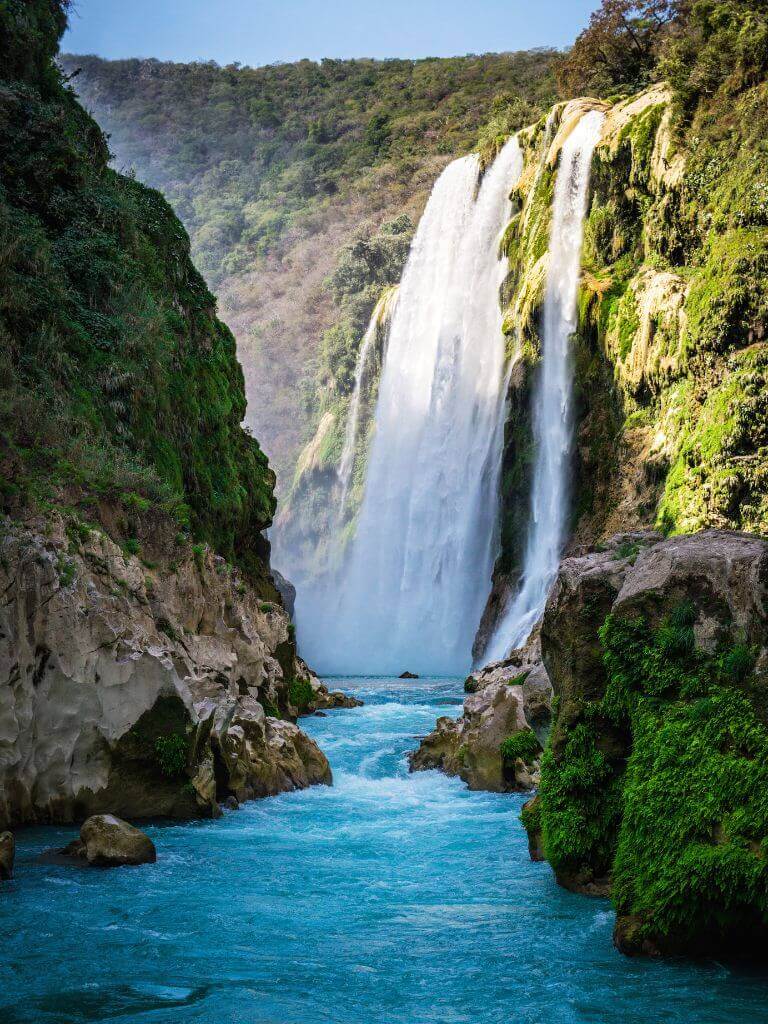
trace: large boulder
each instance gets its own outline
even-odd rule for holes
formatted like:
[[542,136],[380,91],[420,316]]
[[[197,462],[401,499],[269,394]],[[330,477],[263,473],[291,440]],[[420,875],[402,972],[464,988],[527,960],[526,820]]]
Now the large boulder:
[[541,849],[562,885],[578,891],[599,895],[611,888],[617,911],[616,945],[630,954],[706,953],[720,955],[768,947],[768,808],[763,795],[768,789],[768,541],[752,535],[712,530],[663,540],[651,534],[621,535],[597,551],[563,560],[548,600],[541,631],[542,655],[559,705],[542,771],[538,803],[523,816],[534,849]]
[[[4,521],[0,529],[0,676],[11,684],[0,688],[0,826],[41,822],[68,822],[107,812],[131,818],[212,816],[228,796],[260,796],[329,780],[329,764],[312,740],[290,724],[297,714],[291,696],[297,685],[312,689],[314,676],[296,654],[292,625],[271,583],[250,579],[208,549],[182,540],[161,521],[152,530],[137,517],[135,543],[121,548],[103,531],[55,515],[23,524]],[[321,700],[328,691],[315,681]]]
[[471,789],[498,792],[531,790],[538,782],[539,756],[546,739],[551,716],[551,686],[541,659],[538,637],[536,633],[526,647],[512,653],[509,658],[493,664],[469,677],[466,687],[470,692],[464,703],[462,715],[456,720],[444,716],[437,720],[435,730],[422,740],[418,749],[409,755],[411,771],[438,768],[447,774],[460,776]]
[[6,881],[12,879],[15,854],[15,842],[13,834],[9,832],[0,833],[0,881]]
[[90,816],[81,826],[80,838],[61,851],[63,856],[86,861],[89,866],[104,867],[135,866],[155,862],[157,858],[154,843],[145,833],[121,819],[108,814]]

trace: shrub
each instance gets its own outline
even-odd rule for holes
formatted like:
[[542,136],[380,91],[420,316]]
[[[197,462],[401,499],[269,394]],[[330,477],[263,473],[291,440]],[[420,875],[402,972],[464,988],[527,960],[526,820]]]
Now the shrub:
[[308,679],[293,678],[290,682],[289,687],[289,700],[291,705],[295,707],[299,713],[307,710],[314,700],[314,692]]
[[186,737],[175,733],[170,735],[157,737],[155,741],[155,760],[162,774],[170,778],[176,777],[184,773],[186,769],[188,754],[188,741]]
[[541,745],[532,730],[523,730],[506,738],[499,747],[504,762],[511,765],[519,758],[525,763],[529,764],[541,755]]

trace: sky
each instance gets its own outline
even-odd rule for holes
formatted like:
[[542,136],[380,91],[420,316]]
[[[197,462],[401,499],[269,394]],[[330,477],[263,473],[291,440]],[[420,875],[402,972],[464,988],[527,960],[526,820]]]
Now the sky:
[[62,50],[80,54],[94,53],[106,58],[151,57],[182,62],[213,59],[222,65],[237,61],[253,66],[305,58],[400,57],[448,56],[549,46],[562,47],[571,44],[600,0],[74,0]]

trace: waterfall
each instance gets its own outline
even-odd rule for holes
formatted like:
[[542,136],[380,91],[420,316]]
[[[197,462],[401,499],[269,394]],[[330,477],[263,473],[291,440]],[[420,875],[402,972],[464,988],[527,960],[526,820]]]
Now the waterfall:
[[372,351],[380,329],[391,318],[398,291],[396,287],[387,290],[377,303],[359,348],[355,370],[354,386],[347,417],[343,449],[339,464],[338,475],[341,491],[337,518],[340,523],[343,519],[354,468],[360,414],[361,398],[365,382],[365,375],[369,356]]
[[469,667],[472,644],[489,588],[494,555],[505,397],[505,349],[498,293],[507,270],[499,254],[499,239],[512,211],[509,194],[522,172],[522,155],[516,139],[506,144],[480,181],[479,157],[473,155],[451,162],[435,184],[411,247],[390,329],[388,348],[380,386],[365,490],[354,539],[340,575],[331,584],[299,590],[297,621],[302,652],[319,671],[387,674],[408,669],[422,672],[460,674]]
[[498,660],[523,643],[544,610],[547,594],[555,576],[565,536],[569,509],[568,496],[569,466],[572,441],[572,381],[570,340],[577,326],[577,302],[584,220],[586,213],[592,155],[600,137],[604,116],[599,110],[585,114],[563,144],[554,195],[543,321],[542,356],[533,405],[533,427],[536,450],[531,498],[531,514],[520,588],[504,613],[485,654],[485,661]]

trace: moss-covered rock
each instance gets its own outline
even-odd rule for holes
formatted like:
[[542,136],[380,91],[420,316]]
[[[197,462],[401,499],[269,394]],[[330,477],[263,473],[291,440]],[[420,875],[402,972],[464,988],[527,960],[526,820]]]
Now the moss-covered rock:
[[587,893],[612,892],[617,914],[616,944],[627,953],[752,953],[768,936],[768,871],[765,858],[768,830],[768,542],[746,534],[705,531],[694,536],[654,542],[653,537],[618,538],[603,551],[564,560],[547,606],[541,633],[542,655],[557,696],[557,714],[550,742],[542,760],[540,798],[535,814],[524,814],[524,821],[563,885]]

